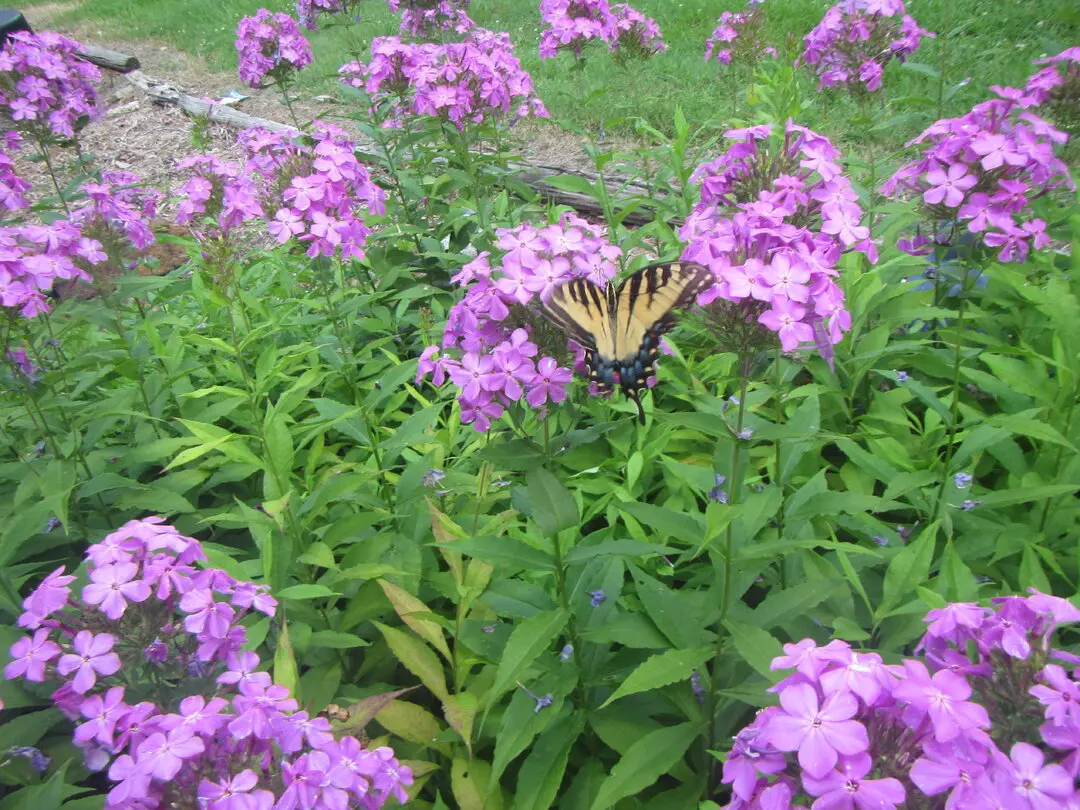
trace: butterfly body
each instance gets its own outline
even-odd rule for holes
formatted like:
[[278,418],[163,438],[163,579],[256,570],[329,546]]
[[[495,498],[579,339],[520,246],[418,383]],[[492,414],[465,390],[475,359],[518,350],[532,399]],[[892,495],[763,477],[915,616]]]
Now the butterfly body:
[[605,289],[585,279],[577,279],[557,287],[544,304],[543,312],[547,318],[564,329],[568,336],[584,348],[591,379],[601,394],[609,394],[617,385],[637,406],[640,421],[644,423],[644,412],[639,396],[653,374],[661,337],[675,325],[673,310],[690,305],[698,294],[714,282],[712,272],[700,265],[683,262],[668,262],[648,266],[629,277],[620,286],[608,285]]

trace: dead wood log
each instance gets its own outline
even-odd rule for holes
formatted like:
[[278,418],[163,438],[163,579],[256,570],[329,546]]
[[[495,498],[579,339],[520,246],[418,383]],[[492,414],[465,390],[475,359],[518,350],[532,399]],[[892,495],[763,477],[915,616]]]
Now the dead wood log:
[[125,74],[140,68],[140,63],[137,57],[108,49],[90,45],[80,45],[77,55],[85,60],[114,71]]
[[188,94],[179,88],[165,81],[149,77],[140,70],[134,70],[123,77],[131,84],[141,90],[156,103],[167,104],[174,104],[193,116],[204,117],[214,122],[241,129],[246,128],[259,127],[274,131],[296,131],[295,127],[272,120],[246,114],[226,105],[217,104]]
[[[157,103],[177,105],[186,112],[235,128],[261,127],[273,131],[296,131],[295,127],[275,121],[246,114],[225,105],[214,104],[188,94],[168,82],[150,77],[137,69],[125,75],[125,79]],[[573,170],[557,166],[521,162],[511,164],[518,172],[515,178],[555,204],[568,206],[588,217],[601,220],[605,214],[599,202],[588,194],[559,188],[550,181],[559,176],[575,175],[594,185],[599,175],[591,172]],[[604,177],[612,194],[613,208],[620,210],[632,200],[645,197],[654,200],[660,196],[654,189],[651,193],[643,183],[615,175]],[[639,207],[625,215],[622,221],[626,226],[641,226],[655,219],[655,206],[642,202]]]

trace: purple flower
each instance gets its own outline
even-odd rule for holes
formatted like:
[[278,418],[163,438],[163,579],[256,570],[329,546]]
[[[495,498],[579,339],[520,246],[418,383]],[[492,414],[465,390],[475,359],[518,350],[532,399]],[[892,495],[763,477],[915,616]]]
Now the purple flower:
[[115,726],[124,713],[131,709],[123,701],[125,687],[117,686],[108,690],[104,697],[97,695],[90,696],[82,703],[81,710],[82,716],[88,720],[76,728],[74,738],[77,743],[85,743],[93,739],[105,746],[112,746]]
[[823,808],[833,808],[837,810],[891,810],[905,801],[906,793],[900,781],[894,778],[866,779],[873,766],[872,758],[863,752],[854,756],[842,758],[838,770],[829,771],[823,778],[816,778],[808,774],[803,777],[803,784],[809,794],[818,798],[815,804]]
[[274,796],[268,791],[262,790],[252,791],[258,783],[258,778],[252,770],[246,769],[233,776],[224,778],[217,782],[211,782],[205,778],[200,781],[197,794],[201,806],[209,810],[268,810],[274,804]]
[[284,13],[274,13],[262,8],[254,16],[243,18],[238,25],[236,47],[238,52],[239,72],[240,78],[250,86],[259,89],[267,78],[279,85],[289,80],[293,74],[312,62],[312,53],[310,45],[300,30],[295,19]]
[[147,774],[158,780],[167,781],[172,780],[179,772],[185,760],[195,757],[205,751],[205,744],[201,738],[194,735],[191,729],[181,727],[167,733],[156,732],[138,745],[136,759],[137,766]]
[[604,591],[600,589],[593,591],[589,591],[585,592],[590,596],[590,605],[594,608],[599,607],[606,599],[606,595]]
[[559,657],[560,661],[565,662],[563,663],[570,661],[573,656],[574,650],[572,645],[566,644],[560,652]]
[[973,691],[965,678],[950,671],[940,671],[931,676],[923,663],[911,660],[904,660],[904,680],[893,689],[894,696],[908,703],[917,712],[928,716],[933,726],[935,741],[942,743],[949,742],[965,733],[990,726],[990,720],[984,706],[967,701]]
[[531,407],[538,408],[549,400],[555,403],[564,401],[567,395],[565,386],[572,380],[572,372],[568,369],[558,367],[556,361],[550,357],[543,357],[537,365],[537,370],[525,399]]
[[962,163],[955,163],[948,166],[947,170],[933,169],[927,173],[926,180],[930,187],[922,196],[928,204],[935,205],[943,203],[949,207],[956,208],[964,201],[965,192],[977,184],[978,180],[975,176],[968,174],[968,167]]
[[1030,693],[1044,706],[1046,719],[1055,725],[1060,726],[1071,720],[1075,721],[1080,720],[1080,690],[1060,665],[1048,664],[1042,671],[1041,676],[1046,685],[1039,684],[1031,688]]
[[1010,752],[1009,787],[1001,792],[1007,806],[1015,806],[1032,810],[1058,810],[1075,792],[1075,782],[1066,770],[1057,764],[1044,765],[1044,754],[1036,747],[1024,742],[1014,744]]
[[967,489],[971,484],[973,480],[973,476],[971,474],[964,472],[957,472],[954,477],[954,483],[957,489]]
[[66,676],[74,672],[71,687],[77,694],[84,694],[95,684],[98,675],[107,676],[115,674],[121,667],[121,662],[116,653],[112,651],[116,640],[111,634],[103,633],[95,635],[86,629],[77,633],[73,642],[74,653],[63,655],[58,662],[57,667],[58,674]]
[[865,752],[869,745],[866,728],[859,722],[852,719],[858,711],[858,701],[850,693],[836,692],[827,696],[821,705],[815,688],[805,683],[796,683],[783,690],[779,697],[784,711],[771,717],[763,733],[768,742],[779,751],[797,751],[799,763],[807,773],[816,778],[822,778],[836,766],[839,755],[852,756]]
[[61,654],[61,647],[49,639],[49,629],[42,628],[36,630],[32,638],[22,637],[11,646],[10,651],[13,660],[5,666],[4,677],[9,680],[22,677],[29,681],[41,682],[45,680],[45,665]]
[[138,577],[139,567],[132,563],[118,563],[95,568],[90,574],[92,583],[83,588],[82,597],[87,604],[98,605],[109,619],[118,620],[124,613],[127,607],[127,601],[142,602],[148,599],[151,593],[149,585]]
[[77,578],[72,575],[63,575],[65,567],[61,566],[50,573],[24,601],[23,606],[25,613],[21,615],[18,621],[18,626],[33,629],[40,627],[42,620],[61,609],[66,605],[70,592],[69,584]]

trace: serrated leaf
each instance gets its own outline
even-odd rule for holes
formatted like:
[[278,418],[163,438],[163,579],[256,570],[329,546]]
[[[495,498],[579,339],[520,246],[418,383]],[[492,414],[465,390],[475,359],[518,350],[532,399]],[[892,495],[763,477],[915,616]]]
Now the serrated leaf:
[[436,697],[445,702],[449,695],[442,666],[437,656],[417,638],[395,628],[376,622],[376,626],[380,631],[397,659],[429,689]]
[[318,584],[297,584],[283,589],[275,594],[278,599],[307,600],[340,595],[327,586]]
[[559,479],[545,469],[539,468],[530,471],[527,476],[528,501],[531,508],[530,516],[544,535],[552,537],[560,531],[578,526],[579,521],[578,506],[572,495]]
[[575,742],[585,727],[585,714],[576,712],[560,719],[538,737],[519,770],[513,810],[549,810],[563,781],[570,752]]
[[473,728],[478,707],[478,702],[475,696],[468,692],[460,692],[459,694],[451,696],[443,703],[443,712],[448,724],[458,733],[471,753]]
[[882,599],[874,612],[875,621],[879,621],[904,600],[910,598],[915,592],[916,587],[923,585],[927,580],[935,549],[939,520],[927,525],[910,544],[899,551],[889,564],[884,577]]
[[770,667],[772,660],[782,653],[781,643],[769,633],[757,626],[728,620],[723,623],[730,635],[733,643],[741,658],[749,664],[757,672],[771,682],[777,682],[780,678]]
[[501,791],[496,785],[489,796],[488,791],[491,769],[489,764],[480,759],[467,760],[459,758],[453,761],[451,771],[451,788],[460,810],[502,810],[503,804]]
[[376,721],[392,734],[414,743],[427,747],[433,744],[442,729],[434,715],[418,705],[400,700],[394,700],[385,705],[375,716]]
[[631,673],[618,688],[598,709],[602,709],[622,697],[659,688],[673,683],[689,679],[694,670],[710,659],[715,651],[705,648],[680,650],[670,650],[663,653],[651,656]]
[[415,633],[438,650],[448,662],[452,660],[452,655],[443,635],[442,627],[429,617],[433,615],[430,609],[420,600],[403,589],[381,578],[378,583],[397,614]]
[[297,665],[287,622],[282,621],[274,653],[274,682],[289,689],[293,697],[299,701],[302,697],[298,694],[299,684],[299,677]]
[[606,810],[622,799],[640,793],[681,761],[686,751],[699,734],[694,724],[685,723],[677,726],[661,728],[646,735],[631,745],[602,784],[598,793],[591,806],[591,810]]
[[332,630],[323,630],[312,633],[307,644],[316,648],[339,649],[347,649],[365,646],[369,646],[370,642],[350,633]]
[[394,700],[418,688],[418,685],[399,690],[370,696],[348,706],[345,710],[348,718],[342,722],[334,723],[335,730],[348,734],[355,734],[363,730],[372,719],[387,705]]
[[525,669],[544,653],[563,630],[567,621],[567,614],[562,608],[538,614],[518,624],[511,633],[503,652],[485,708],[485,715],[502,696],[513,687]]

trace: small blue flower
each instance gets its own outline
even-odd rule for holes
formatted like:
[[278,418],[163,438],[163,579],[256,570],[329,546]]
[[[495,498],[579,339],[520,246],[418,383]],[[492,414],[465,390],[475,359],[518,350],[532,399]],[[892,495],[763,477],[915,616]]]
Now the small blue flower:
[[59,518],[53,516],[48,519],[45,525],[44,529],[44,533],[50,533],[59,526],[60,526],[61,522]]
[[887,546],[889,541],[886,537],[882,536],[872,536],[872,541],[879,546]]
[[898,370],[895,373],[895,378],[896,382],[900,383],[907,382],[910,378],[909,374],[906,371]]
[[571,644],[566,644],[562,649],[559,655],[559,659],[563,662],[567,662],[573,657],[574,649]]
[[738,431],[737,438],[744,441],[751,439],[754,433],[753,428],[745,427]]
[[713,501],[723,504],[728,504],[728,493],[723,487],[726,477],[721,474],[715,474],[715,486],[708,494],[708,498]]
[[968,488],[972,484],[973,478],[971,474],[964,472],[958,472],[954,477],[954,481],[956,488],[963,490]]
[[443,470],[435,468],[428,471],[423,477],[422,482],[425,487],[433,488],[445,478],[445,473]]
[[590,603],[593,608],[599,607],[606,599],[606,595],[602,589],[598,589],[594,591],[587,591],[587,594],[592,598]]
[[539,697],[533,697],[536,701],[536,705],[534,709],[534,713],[538,713],[543,709],[553,704],[553,696],[550,694]]
[[703,702],[706,690],[702,684],[702,679],[700,674],[696,671],[692,673],[690,680],[692,692],[699,703]]
[[48,768],[51,761],[49,757],[36,747],[28,746],[17,746],[8,750],[8,755],[22,757],[30,760],[30,764],[33,769],[39,773],[45,772]]
[[969,499],[964,501],[963,501],[960,507],[963,511],[969,511],[981,505],[983,501],[979,500],[973,500]]

